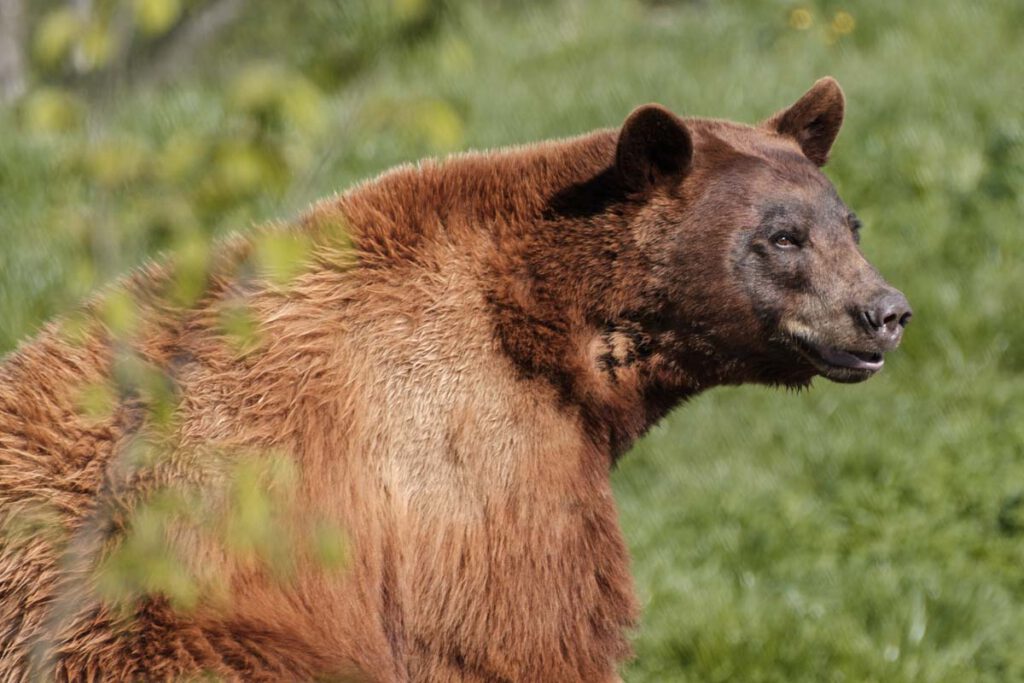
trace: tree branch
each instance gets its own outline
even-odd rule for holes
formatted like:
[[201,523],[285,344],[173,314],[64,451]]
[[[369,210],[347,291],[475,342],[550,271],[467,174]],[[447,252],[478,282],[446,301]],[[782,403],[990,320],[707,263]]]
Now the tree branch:
[[23,47],[25,14],[22,0],[0,0],[0,105],[14,101],[24,93],[27,86],[25,57]]
[[180,24],[163,39],[147,62],[135,75],[142,80],[163,80],[190,62],[200,48],[238,17],[245,5],[246,0],[213,0],[186,16]]

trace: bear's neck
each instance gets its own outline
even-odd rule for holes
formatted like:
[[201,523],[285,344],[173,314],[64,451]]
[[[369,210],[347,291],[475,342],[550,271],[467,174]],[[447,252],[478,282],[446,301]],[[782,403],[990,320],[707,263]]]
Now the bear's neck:
[[706,366],[706,353],[691,354],[702,362],[681,368],[677,359],[686,356],[686,339],[679,336],[651,279],[649,257],[629,228],[630,221],[644,207],[622,188],[614,168],[616,132],[607,130],[576,138],[490,154],[467,154],[441,162],[397,169],[341,198],[363,265],[417,268],[436,260],[437,244],[456,245],[460,271],[472,272],[487,302],[497,343],[517,369],[523,381],[547,384],[567,409],[578,411],[588,436],[614,459],[676,404],[719,380]]

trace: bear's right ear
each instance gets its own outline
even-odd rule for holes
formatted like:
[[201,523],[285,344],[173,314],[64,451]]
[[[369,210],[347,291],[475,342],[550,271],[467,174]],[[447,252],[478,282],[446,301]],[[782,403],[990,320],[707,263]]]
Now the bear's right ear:
[[793,139],[799,144],[806,157],[820,167],[826,163],[831,148],[838,134],[844,118],[845,100],[843,92],[837,81],[830,77],[824,77],[815,82],[811,88],[794,104],[787,109],[777,113],[763,124],[769,129]]
[[660,184],[679,179],[686,174],[690,167],[693,151],[692,139],[683,121],[673,113],[657,104],[648,104],[635,109],[627,118],[621,128],[618,139],[616,153],[616,167],[621,178],[628,188],[634,191],[643,191]]

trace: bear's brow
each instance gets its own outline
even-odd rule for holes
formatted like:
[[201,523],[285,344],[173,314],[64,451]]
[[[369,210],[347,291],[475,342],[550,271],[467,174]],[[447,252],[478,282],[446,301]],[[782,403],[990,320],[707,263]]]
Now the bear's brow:
[[772,146],[763,150],[764,156],[768,159],[777,161],[784,165],[791,165],[802,168],[810,163],[806,156],[796,151],[786,148]]
[[794,222],[793,219],[799,212],[795,206],[790,202],[772,202],[766,206],[762,212],[761,219],[762,225],[775,225],[785,222]]

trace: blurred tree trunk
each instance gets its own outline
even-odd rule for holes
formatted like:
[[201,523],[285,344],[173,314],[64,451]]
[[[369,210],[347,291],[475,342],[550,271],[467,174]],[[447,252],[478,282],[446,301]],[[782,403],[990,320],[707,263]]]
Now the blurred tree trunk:
[[[79,40],[72,51],[72,66],[76,73],[82,74],[89,71],[90,65],[85,53],[84,47]],[[91,17],[92,11],[92,0],[70,0],[70,5],[83,25],[88,22]]]
[[0,0],[0,104],[11,102],[23,94],[26,87],[26,66],[23,48],[24,34],[24,11],[23,0]]
[[221,31],[237,19],[246,5],[246,0],[210,0],[191,10],[155,47],[155,50],[136,76],[142,80],[164,80],[189,64],[198,51]]

